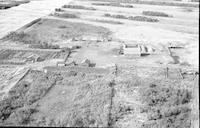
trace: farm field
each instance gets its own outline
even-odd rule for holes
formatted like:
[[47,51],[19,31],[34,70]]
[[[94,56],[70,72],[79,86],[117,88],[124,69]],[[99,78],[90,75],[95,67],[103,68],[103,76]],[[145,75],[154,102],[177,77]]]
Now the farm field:
[[35,16],[34,20],[24,22],[21,26],[15,29],[11,29],[5,26],[7,35],[0,30],[2,38],[0,40],[0,107],[0,126],[48,126],[71,127],[106,127],[131,128],[198,128],[199,112],[199,78],[199,43],[199,3],[194,1],[190,2],[185,2],[172,0],[168,1],[148,0],[141,1],[127,0],[73,0],[59,3],[59,7],[53,8],[53,11],[47,14],[47,9],[44,17]]

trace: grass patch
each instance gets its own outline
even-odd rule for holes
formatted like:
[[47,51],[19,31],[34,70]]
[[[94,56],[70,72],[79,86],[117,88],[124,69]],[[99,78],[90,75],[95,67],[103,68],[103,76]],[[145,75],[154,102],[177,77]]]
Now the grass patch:
[[159,12],[151,11],[143,11],[142,14],[145,15],[149,16],[153,16],[166,17],[171,17],[171,16],[163,12]]
[[110,6],[119,7],[130,8],[134,8],[134,6],[130,5],[125,5],[118,3],[92,3],[92,5],[101,6]]
[[91,7],[87,7],[79,5],[65,5],[61,7],[66,8],[75,9],[79,9],[90,10],[97,10],[95,8]]
[[134,16],[136,17],[130,16],[118,15],[104,14],[105,17],[108,17],[120,19],[125,19],[137,21],[150,22],[159,22],[159,20],[157,19],[147,17],[143,16]]

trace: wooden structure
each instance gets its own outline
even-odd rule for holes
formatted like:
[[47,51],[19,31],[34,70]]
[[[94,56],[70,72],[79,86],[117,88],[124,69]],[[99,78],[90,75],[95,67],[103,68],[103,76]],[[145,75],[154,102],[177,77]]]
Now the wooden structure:
[[152,47],[140,44],[123,44],[123,49],[122,54],[126,55],[139,56],[143,56],[153,54],[155,51],[156,50],[152,48]]
[[139,45],[135,45],[123,44],[123,53],[124,55],[128,55],[141,56],[141,54],[140,50]]

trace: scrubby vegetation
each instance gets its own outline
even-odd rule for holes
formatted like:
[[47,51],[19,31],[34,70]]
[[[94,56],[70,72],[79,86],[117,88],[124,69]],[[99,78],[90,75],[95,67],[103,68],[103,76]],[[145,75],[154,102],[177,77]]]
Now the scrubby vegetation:
[[35,82],[31,83],[25,81],[21,81],[21,82],[9,91],[8,97],[1,101],[0,102],[0,123],[4,124],[5,125],[15,125],[13,126],[20,125],[25,125],[29,123],[31,116],[31,115],[37,111],[34,106],[35,106],[34,103],[43,97],[51,88],[55,83],[61,79],[62,79],[59,75],[50,73],[46,74],[39,72],[36,71],[37,75],[38,74],[34,79]]
[[2,40],[8,40],[20,42],[25,44],[29,44],[29,47],[32,48],[48,49],[59,49],[59,45],[55,45],[45,42],[43,42],[34,38],[28,34],[23,32],[11,32],[11,33],[2,38]]
[[169,17],[171,16],[163,12],[159,12],[151,11],[143,11],[142,14],[145,15],[150,16],[154,16],[165,17]]
[[6,40],[17,41],[22,42],[26,44],[29,44],[31,40],[28,39],[30,39],[30,35],[27,34],[23,32],[10,32],[9,34],[2,38],[2,40]]
[[24,108],[20,108],[18,109],[10,115],[9,119],[6,121],[8,124],[9,125],[27,125],[32,119],[31,120],[31,115],[35,113],[36,112],[38,111],[33,107],[32,108],[30,107],[22,107]]
[[131,8],[135,8],[131,5],[125,5],[118,3],[92,3],[92,5],[101,6],[111,6],[118,7]]
[[[117,72],[104,69],[98,68],[86,68],[73,66],[75,67],[59,67],[50,67],[46,74],[39,71],[31,71],[32,75],[28,76],[10,91],[8,97],[4,101],[0,102],[1,108],[0,107],[1,126],[10,125],[35,126],[39,126],[86,127],[115,127],[126,126],[118,124],[124,123],[124,118],[125,119],[131,122],[125,121],[129,125],[139,122],[135,122],[131,119],[139,120],[136,114],[143,114],[148,119],[141,121],[143,125],[141,128],[186,128],[190,128],[191,114],[190,116],[191,110],[189,104],[191,101],[191,92],[185,89],[174,88],[177,86],[167,82],[157,81],[152,82],[146,81],[138,76],[121,71],[122,70],[117,71],[118,75],[115,80],[110,76]],[[34,82],[29,82],[32,77]],[[56,70],[49,70],[54,68]],[[153,83],[160,83],[158,85]],[[55,71],[56,73],[51,73]]]
[[187,90],[181,89],[175,89],[172,87],[168,87],[170,86],[164,87],[153,84],[151,84],[147,87],[141,89],[140,93],[142,97],[141,98],[142,102],[147,106],[141,110],[142,113],[146,113],[147,115],[148,123],[144,124],[143,128],[146,128],[150,126],[157,128],[161,127],[162,125],[162,128],[173,128],[177,127],[186,128],[190,128],[190,120],[191,110],[189,106],[190,101],[192,97],[191,98],[191,94],[192,93]]
[[30,89],[27,93],[26,95],[27,99],[26,98],[26,103],[30,105],[32,104],[43,97],[56,83],[57,81],[62,80],[62,78],[59,74],[49,73],[48,74],[44,74],[38,75],[35,82],[31,85]]
[[135,17],[131,16],[118,15],[104,14],[105,17],[110,17],[120,19],[125,19],[137,21],[151,22],[157,22],[160,20],[156,19],[143,16],[133,16]]
[[95,8],[91,7],[87,7],[79,5],[65,5],[61,7],[66,8],[75,9],[79,9],[90,10],[97,10]]

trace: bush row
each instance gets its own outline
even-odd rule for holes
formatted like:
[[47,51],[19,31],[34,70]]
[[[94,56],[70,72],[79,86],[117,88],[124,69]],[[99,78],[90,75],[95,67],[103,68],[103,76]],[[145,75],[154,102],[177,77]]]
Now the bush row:
[[65,13],[60,13],[55,12],[55,13],[50,15],[63,18],[81,18],[75,14],[69,13],[63,12]]
[[63,5],[62,7],[64,8],[77,9],[91,10],[97,10],[95,8],[91,7],[87,7],[79,5]]
[[159,20],[157,19],[147,17],[143,16],[133,16],[135,17],[131,16],[118,15],[104,14],[105,17],[110,17],[120,19],[125,19],[137,21],[151,22],[159,22]]
[[142,13],[143,15],[152,16],[156,16],[165,17],[169,17],[171,16],[163,12],[159,12],[151,11],[143,11]]
[[118,3],[92,3],[92,5],[101,6],[111,6],[118,7],[131,8],[135,8],[131,5],[125,5]]

